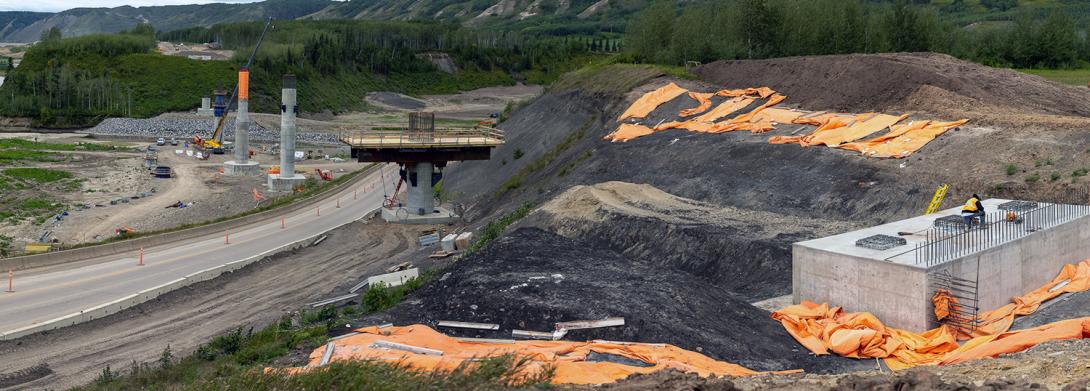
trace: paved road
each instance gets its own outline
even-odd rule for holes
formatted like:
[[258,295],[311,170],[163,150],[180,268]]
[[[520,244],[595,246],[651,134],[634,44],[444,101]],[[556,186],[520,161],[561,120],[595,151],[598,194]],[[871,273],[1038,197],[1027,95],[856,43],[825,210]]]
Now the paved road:
[[[144,249],[144,266],[138,266],[138,254],[108,256],[68,268],[51,268],[41,271],[28,270],[15,276],[15,293],[0,292],[0,333],[47,321],[123,298],[141,291],[174,281],[192,273],[271,251],[283,245],[317,235],[360,218],[381,205],[383,194],[382,178],[379,169],[366,174],[364,179],[319,203],[317,208],[307,208],[285,216],[283,230],[279,217],[229,230],[229,245],[222,233],[152,248]],[[396,168],[389,166],[384,168],[388,188],[396,176]],[[7,281],[3,281],[3,289],[7,289]]]

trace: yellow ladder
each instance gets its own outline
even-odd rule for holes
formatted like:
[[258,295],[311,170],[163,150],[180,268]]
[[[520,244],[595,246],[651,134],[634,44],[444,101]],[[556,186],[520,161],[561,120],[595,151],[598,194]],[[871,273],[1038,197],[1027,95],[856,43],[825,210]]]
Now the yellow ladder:
[[938,211],[945,196],[949,187],[949,184],[944,184],[937,188],[924,214],[926,215],[934,213]]

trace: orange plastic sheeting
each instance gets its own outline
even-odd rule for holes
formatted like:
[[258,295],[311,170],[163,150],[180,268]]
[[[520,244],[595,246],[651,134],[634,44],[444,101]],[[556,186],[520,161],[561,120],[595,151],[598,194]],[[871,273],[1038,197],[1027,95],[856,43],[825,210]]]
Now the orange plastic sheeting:
[[1023,296],[1013,298],[1011,303],[997,309],[978,315],[980,325],[972,336],[977,337],[997,334],[1007,331],[1013,322],[1015,317],[1027,315],[1034,313],[1042,303],[1066,293],[1090,290],[1090,260],[1085,260],[1077,264],[1069,264],[1064,266],[1059,274],[1047,284]]
[[635,101],[618,119],[620,121],[630,118],[644,118],[662,104],[671,100],[689,91],[673,83],[667,85],[659,88],[644,95]]
[[734,123],[729,121],[714,123],[701,122],[695,121],[676,122],[678,121],[661,124],[655,130],[656,131],[679,128],[701,133],[722,133],[740,130],[748,130],[754,133],[763,133],[774,129],[774,125],[770,122],[753,123],[749,122]]
[[755,98],[741,97],[737,97],[723,102],[710,111],[702,115],[691,120],[694,122],[701,122],[712,123],[720,119],[745,108],[751,104],[756,100]]
[[889,134],[871,139],[853,143],[843,144],[840,148],[858,151],[869,157],[883,157],[904,158],[917,151],[932,140],[952,129],[967,123],[967,118],[958,121],[946,122],[918,121],[911,123],[900,129],[894,126]]
[[944,289],[939,289],[932,298],[932,302],[936,319],[941,321],[951,315],[952,311],[956,311],[958,308],[957,299],[951,295],[949,291]]
[[740,115],[730,120],[730,122],[736,123],[747,122],[751,122],[757,114],[761,113],[766,109],[782,102],[787,97],[777,94],[769,98],[765,103],[751,111]]
[[603,138],[605,140],[613,142],[626,142],[653,133],[654,130],[642,125],[628,124],[621,124],[616,130]]
[[751,88],[727,90],[728,89],[717,91],[715,94],[719,96],[728,97],[735,97],[749,95],[754,96],[758,96],[761,98],[767,98],[775,93],[775,91],[767,87],[760,87],[758,88]]
[[1034,328],[1003,333],[992,336],[982,337],[965,344],[962,348],[945,356],[938,364],[942,365],[957,364],[976,359],[985,358],[994,358],[1004,354],[1019,352],[1048,341],[1080,339],[1090,338],[1090,316],[1051,323]]
[[687,95],[698,102],[698,106],[688,109],[681,110],[678,116],[685,117],[702,113],[708,110],[712,104],[711,98],[715,93],[705,93],[689,92]]
[[854,141],[890,127],[908,117],[905,115],[898,116],[883,114],[873,114],[863,119],[857,117],[857,121],[849,125],[836,129],[838,130],[811,134],[813,135],[805,141],[810,145],[826,145],[832,147],[836,147],[844,143]]
[[789,124],[794,123],[794,121],[806,113],[804,112],[797,111],[772,107],[760,111],[757,115],[753,116],[752,121],[757,122],[765,121],[782,124]]
[[891,368],[904,368],[917,363],[936,362],[946,353],[958,348],[956,336],[948,328],[942,327],[919,334],[886,327],[872,314],[863,312],[857,313],[844,313],[841,308],[804,301],[800,304],[788,307],[774,313],[771,317],[780,321],[788,332],[805,347],[818,356],[831,353],[853,358],[883,358]]
[[[511,343],[494,343],[465,341],[452,338],[423,325],[400,326],[370,327],[356,330],[359,334],[332,341],[335,346],[329,362],[352,360],[375,360],[396,361],[423,370],[452,370],[467,361],[506,354],[528,357],[533,361],[523,370],[525,375],[530,375],[549,365],[555,365],[555,376],[552,381],[557,384],[597,384],[610,383],[636,373],[650,373],[665,369],[674,369],[685,372],[694,372],[702,376],[748,376],[760,373],[737,365],[715,360],[701,354],[681,349],[671,345],[559,341],[515,341]],[[652,364],[648,367],[639,367],[607,362],[590,362],[585,359],[592,352],[611,354]],[[441,351],[441,355],[416,354],[409,351],[372,346],[379,341],[383,341]],[[321,346],[312,352],[308,367],[318,366],[327,347]]]
[[944,326],[921,333],[916,333],[886,327],[869,312],[844,313],[841,308],[805,301],[798,305],[790,306],[772,314],[798,342],[818,356],[832,352],[845,357],[862,358],[883,358],[891,369],[898,370],[920,365],[961,362],[967,359],[1021,350],[1046,340],[1068,338],[1074,335],[1074,326],[1068,325],[1041,328],[1011,333],[1007,333],[1015,316],[1033,314],[1042,303],[1065,293],[1090,290],[1090,259],[1076,264],[1065,265],[1059,274],[1049,283],[1023,296],[1013,298],[1011,304],[980,315],[981,325],[970,340],[960,347],[957,343],[958,336],[952,328]]
[[846,127],[856,122],[873,116],[873,114],[863,114],[859,115],[828,113],[812,116],[805,116],[798,118],[793,122],[797,124],[814,125],[818,126],[814,131],[807,135],[799,136],[774,136],[769,139],[769,144],[789,144],[794,143],[805,147],[811,145],[808,141],[822,133],[832,131]]

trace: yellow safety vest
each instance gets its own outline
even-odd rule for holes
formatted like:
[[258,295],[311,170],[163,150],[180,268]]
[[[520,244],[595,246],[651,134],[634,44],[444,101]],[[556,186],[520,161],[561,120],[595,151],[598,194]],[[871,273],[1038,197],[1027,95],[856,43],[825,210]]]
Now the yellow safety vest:
[[970,198],[965,204],[964,208],[962,209],[965,211],[975,212],[978,210],[976,205],[979,200],[976,198]]

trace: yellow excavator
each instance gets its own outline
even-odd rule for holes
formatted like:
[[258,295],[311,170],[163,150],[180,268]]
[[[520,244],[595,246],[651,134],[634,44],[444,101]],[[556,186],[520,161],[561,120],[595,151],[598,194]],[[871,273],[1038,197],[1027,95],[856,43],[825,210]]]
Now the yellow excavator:
[[213,133],[209,139],[204,139],[199,136],[193,136],[192,143],[199,149],[209,151],[216,154],[223,154],[223,145],[217,141],[223,128],[226,117],[226,115],[221,116]]

